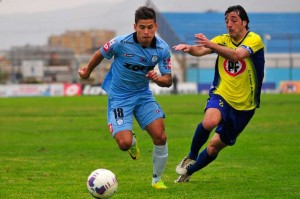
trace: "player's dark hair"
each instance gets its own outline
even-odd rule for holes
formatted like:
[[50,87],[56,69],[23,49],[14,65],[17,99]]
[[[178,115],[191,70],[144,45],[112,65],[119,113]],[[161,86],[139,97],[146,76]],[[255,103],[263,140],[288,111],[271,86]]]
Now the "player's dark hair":
[[137,24],[140,19],[153,19],[156,24],[156,14],[154,9],[146,6],[142,6],[138,8],[135,13],[135,23]]
[[239,5],[234,5],[236,6],[232,6],[227,9],[225,13],[225,17],[228,13],[232,12],[236,12],[241,19],[242,21],[246,21],[247,22],[246,29],[249,30],[249,28],[248,24],[250,23],[247,13],[243,7]]

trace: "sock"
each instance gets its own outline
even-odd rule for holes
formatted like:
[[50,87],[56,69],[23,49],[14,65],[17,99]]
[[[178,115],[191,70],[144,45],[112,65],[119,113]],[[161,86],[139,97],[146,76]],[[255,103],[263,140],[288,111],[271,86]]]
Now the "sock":
[[188,168],[187,174],[190,175],[199,170],[203,168],[213,161],[217,158],[217,155],[212,157],[209,157],[207,153],[207,148],[205,148],[200,154],[197,159],[195,163],[196,164],[194,164]]
[[199,124],[194,134],[194,135],[191,146],[190,151],[188,156],[192,159],[195,160],[197,159],[200,148],[205,144],[209,137],[210,133],[210,131],[205,130],[202,124],[203,123],[199,123]]
[[136,140],[134,136],[133,135],[132,142],[131,146],[134,146],[136,144]]
[[168,149],[167,142],[165,145],[157,146],[159,145],[154,145],[153,154],[153,159],[152,157],[153,163],[153,172],[152,183],[155,183],[161,179],[161,177],[166,165],[168,157]]

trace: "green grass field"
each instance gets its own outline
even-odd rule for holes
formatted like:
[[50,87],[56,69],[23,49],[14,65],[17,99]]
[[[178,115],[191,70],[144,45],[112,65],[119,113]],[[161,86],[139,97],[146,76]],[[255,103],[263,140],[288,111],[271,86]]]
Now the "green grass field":
[[118,190],[113,198],[155,199],[160,198],[219,198],[271,198],[300,198],[300,95],[281,95],[262,95],[261,108],[257,110],[253,119],[239,138],[235,146],[226,148],[212,164],[193,175],[189,183],[181,184],[173,183],[176,178],[175,167],[188,152],[194,129],[202,118],[207,95],[155,96],[167,115],[165,122],[169,148],[169,159],[163,178],[169,189],[165,190],[153,190],[151,186],[152,160],[152,141],[146,132],[141,131],[135,122],[134,130],[137,134],[141,151],[141,160],[133,161],[126,152],[120,151],[108,132],[106,121],[106,96],[76,97],[4,98],[0,99],[0,198],[6,199],[11,198],[65,198],[91,198],[86,187],[86,181],[89,173],[98,168],[106,168],[112,170],[117,176],[119,184]]

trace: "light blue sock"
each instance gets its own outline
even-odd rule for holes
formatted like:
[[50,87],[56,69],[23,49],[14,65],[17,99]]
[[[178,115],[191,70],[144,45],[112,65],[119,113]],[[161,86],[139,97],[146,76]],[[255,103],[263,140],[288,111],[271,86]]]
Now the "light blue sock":
[[168,149],[167,142],[165,145],[157,146],[159,145],[154,145],[153,154],[153,159],[152,157],[153,163],[153,172],[152,183],[154,183],[160,180],[163,172],[165,168],[167,162],[168,156]]
[[134,136],[133,135],[132,142],[131,146],[134,146],[136,144],[136,140]]

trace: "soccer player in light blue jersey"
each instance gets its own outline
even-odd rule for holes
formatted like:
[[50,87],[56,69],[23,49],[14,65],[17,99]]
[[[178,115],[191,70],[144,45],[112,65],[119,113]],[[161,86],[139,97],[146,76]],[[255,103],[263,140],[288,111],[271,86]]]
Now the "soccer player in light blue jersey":
[[[80,77],[84,79],[88,78],[95,67],[100,64],[104,58],[109,59],[114,58],[109,71],[106,75],[102,86],[108,95],[108,108],[107,112],[108,124],[111,135],[114,137],[119,147],[123,151],[128,151],[133,160],[137,160],[140,156],[140,152],[135,135],[132,131],[134,116],[142,129],[147,131],[153,141],[154,146],[153,153],[153,168],[152,187],[158,189],[167,189],[161,178],[167,162],[168,154],[167,137],[165,131],[164,118],[165,116],[161,108],[154,98],[149,88],[149,82],[151,81],[162,87],[170,87],[172,83],[170,52],[169,47],[165,41],[155,35],[158,26],[156,22],[156,14],[154,9],[144,6],[136,9],[135,16],[134,33],[126,35],[118,36],[111,40],[100,48],[91,58],[88,64],[78,71]],[[153,69],[158,64],[159,74]]]

